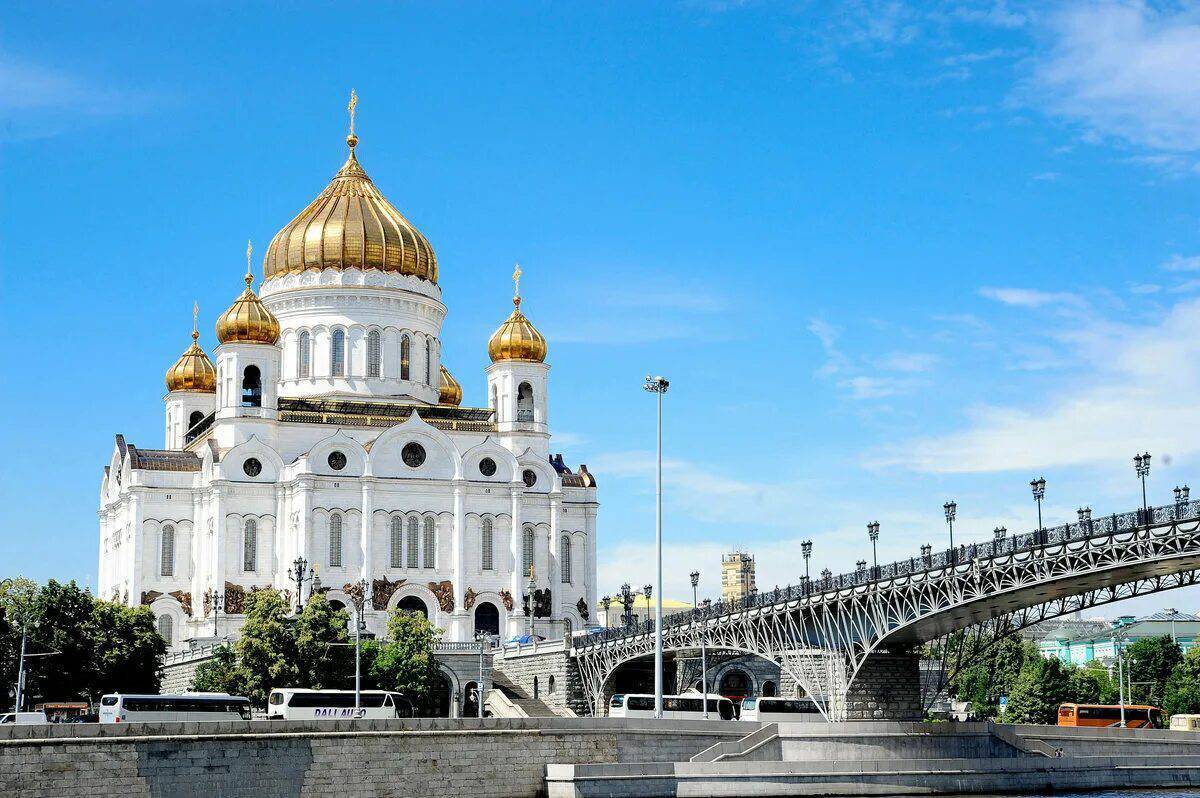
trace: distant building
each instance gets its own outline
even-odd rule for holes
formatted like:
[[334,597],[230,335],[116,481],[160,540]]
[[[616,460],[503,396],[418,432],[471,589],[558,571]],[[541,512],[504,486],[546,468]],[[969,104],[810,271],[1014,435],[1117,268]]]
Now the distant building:
[[727,602],[737,601],[756,592],[754,556],[738,550],[722,557],[722,587],[723,599]]
[[1118,638],[1126,645],[1145,638],[1171,636],[1185,652],[1192,647],[1200,636],[1200,616],[1181,612],[1172,607],[1137,619],[1132,616],[1122,616],[1112,623],[1091,621],[1064,623],[1034,638],[1043,656],[1081,665],[1097,660],[1108,661],[1115,658],[1115,642]]

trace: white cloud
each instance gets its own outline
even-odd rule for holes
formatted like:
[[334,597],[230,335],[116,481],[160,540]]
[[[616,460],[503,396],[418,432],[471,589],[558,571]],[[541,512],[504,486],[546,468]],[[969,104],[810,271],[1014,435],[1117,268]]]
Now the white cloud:
[[887,370],[908,373],[918,373],[930,371],[938,361],[937,356],[929,353],[909,352],[893,352],[877,360],[876,364],[879,368]]
[[1164,271],[1180,272],[1200,271],[1200,256],[1189,256],[1185,257],[1178,254],[1174,254],[1160,266]]
[[1135,450],[1147,449],[1179,458],[1200,454],[1200,437],[1184,433],[1200,424],[1200,336],[1200,300],[1182,301],[1157,321],[1139,326],[1097,322],[1062,332],[1057,338],[1070,349],[1070,360],[1086,367],[1085,376],[1068,378],[1043,402],[1014,406],[982,405],[968,410],[966,427],[960,431],[903,442],[867,459],[871,465],[898,465],[926,473],[988,472],[1123,462]]
[[1200,148],[1200,58],[1200,14],[1194,6],[1156,6],[1143,2],[1109,2],[1094,3],[1074,2],[1046,18],[1047,30],[1053,41],[1048,53],[1037,59],[1022,95],[1051,113],[1077,123],[1096,138],[1113,138],[1154,149],[1181,151]]
[[981,296],[1012,306],[1027,308],[1038,308],[1048,305],[1061,305],[1079,306],[1083,304],[1082,298],[1074,294],[1063,292],[1049,292],[1033,289],[984,287],[979,292]]

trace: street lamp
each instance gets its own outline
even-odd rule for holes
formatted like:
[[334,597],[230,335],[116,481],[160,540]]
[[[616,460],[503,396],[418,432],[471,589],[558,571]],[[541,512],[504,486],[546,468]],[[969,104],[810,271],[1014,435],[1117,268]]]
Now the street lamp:
[[1030,484],[1033,496],[1037,502],[1038,512],[1038,532],[1043,531],[1042,508],[1042,502],[1044,498],[1046,482],[1043,476],[1031,481]]
[[213,611],[214,623],[214,638],[219,637],[218,618],[219,614],[222,612],[223,608],[224,597],[221,592],[214,590],[211,588],[206,591],[205,598],[207,605],[211,607]]
[[1136,472],[1141,481],[1143,498],[1143,517],[1145,525],[1149,526],[1149,519],[1146,484],[1146,478],[1150,473],[1151,456],[1148,452],[1134,456],[1134,463]]
[[1007,532],[1006,527],[1001,526],[994,529],[994,538],[997,542],[1003,540],[1006,536]]
[[484,679],[485,657],[489,635],[485,630],[481,630],[475,633],[475,638],[479,645],[479,677],[476,690],[477,710],[477,717],[481,720],[484,716]]
[[360,579],[359,581],[346,587],[344,591],[351,601],[355,609],[355,719],[359,716],[361,705],[361,661],[360,654],[361,634],[365,627],[364,611],[369,585],[365,579]]
[[299,614],[303,609],[302,594],[303,583],[312,578],[308,575],[308,562],[301,555],[293,563],[293,567],[288,572],[289,578],[296,583],[296,613]]
[[869,538],[872,544],[873,561],[875,577],[878,578],[877,542],[879,537],[880,525],[878,521],[874,521],[867,524]]
[[646,600],[647,609],[646,618],[648,624],[650,620],[650,601],[653,591],[653,585],[648,584],[643,587],[642,591],[643,595]]
[[535,600],[534,593],[536,589],[536,584],[534,566],[530,565],[527,584],[528,604],[527,622],[529,641],[533,643],[534,627]]
[[669,387],[669,381],[661,376],[652,377],[647,375],[643,389],[656,395],[657,403],[657,457],[656,480],[656,584],[658,593],[655,612],[655,701],[654,718],[663,718],[663,645],[661,619],[662,613],[662,413],[662,400]]
[[623,623],[626,628],[632,627],[633,621],[633,613],[632,613],[634,597],[628,582],[622,584],[621,589],[621,594],[619,598],[623,608]]
[[953,557],[954,542],[953,537],[953,525],[956,515],[956,510],[957,506],[955,501],[947,501],[943,506],[945,514],[945,518],[949,526],[949,532],[951,556]]
[[1090,507],[1080,507],[1077,510],[1079,524],[1081,531],[1085,536],[1090,535],[1092,530],[1091,522],[1092,511]]
[[[707,700],[707,690],[706,673],[707,669],[706,652],[706,639],[707,623],[701,628],[701,646],[702,666],[701,681],[702,703],[704,711],[704,719],[709,719]],[[694,611],[698,614],[699,604],[697,591],[700,574],[697,570],[690,573],[690,579],[693,590],[693,595]]]
[[604,595],[601,599],[601,605],[603,606],[605,613],[605,628],[607,629],[610,625],[610,616],[609,611],[612,601],[612,597],[609,595]]
[[809,577],[809,561],[812,554],[813,544],[811,540],[806,540],[801,543],[802,554],[805,564],[805,578],[807,583]]

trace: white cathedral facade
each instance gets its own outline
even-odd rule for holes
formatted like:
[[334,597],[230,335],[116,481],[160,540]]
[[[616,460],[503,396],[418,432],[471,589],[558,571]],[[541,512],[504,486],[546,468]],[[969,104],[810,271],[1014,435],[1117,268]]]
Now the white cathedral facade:
[[550,451],[547,342],[517,306],[488,341],[487,394],[482,407],[463,407],[461,388],[440,361],[444,314],[435,253],[425,237],[384,198],[357,161],[352,130],[349,157],[325,190],[273,238],[264,258],[264,279],[256,295],[248,268],[245,291],[218,320],[215,365],[198,346],[198,337],[166,375],[165,443],[162,449],[141,449],[118,436],[100,487],[98,595],[151,608],[170,646],[238,634],[249,592],[266,586],[285,591],[293,605],[315,587],[354,613],[346,588],[365,581],[367,628],[382,635],[388,612],[397,606],[425,613],[449,641],[470,641],[479,633],[560,637],[590,622],[596,606],[596,482],[583,464],[574,471]]

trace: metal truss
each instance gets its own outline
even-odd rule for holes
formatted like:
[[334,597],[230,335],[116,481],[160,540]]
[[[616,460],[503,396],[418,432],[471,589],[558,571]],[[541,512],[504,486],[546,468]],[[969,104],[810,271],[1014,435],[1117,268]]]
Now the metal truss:
[[[663,620],[663,646],[668,650],[697,648],[703,638],[708,648],[744,652],[774,660],[801,685],[829,720],[845,719],[847,692],[873,652],[907,650],[958,630],[987,624],[986,629],[1012,633],[1050,618],[1132,597],[1195,584],[1200,573],[1200,519],[1192,511],[1184,521],[1178,507],[1169,520],[1148,527],[1119,523],[1089,525],[1053,536],[1037,532],[1025,546],[987,544],[936,558],[923,554],[920,568],[893,569],[876,579],[824,579],[803,589],[760,593],[756,601],[718,613],[683,613]],[[574,641],[572,651],[581,672],[583,687],[596,715],[602,713],[606,682],[621,664],[654,652],[653,627],[648,624],[626,630],[611,630]]]

